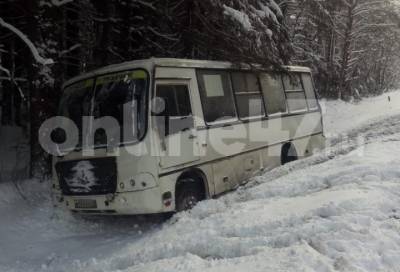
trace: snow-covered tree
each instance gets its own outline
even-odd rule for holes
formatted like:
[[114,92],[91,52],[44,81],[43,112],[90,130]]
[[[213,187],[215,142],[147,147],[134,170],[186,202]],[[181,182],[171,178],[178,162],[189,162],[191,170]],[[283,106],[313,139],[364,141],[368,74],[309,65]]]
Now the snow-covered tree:
[[[301,64],[311,65],[317,73],[318,86],[324,95],[348,98],[359,93],[375,93],[387,89],[389,85],[393,85],[393,76],[388,75],[392,73],[389,68],[399,59],[393,51],[400,49],[399,44],[395,42],[399,32],[398,15],[394,10],[394,2],[387,0],[378,1],[370,0],[337,0],[333,1],[321,0],[299,0],[292,2],[292,7],[287,17],[291,27],[291,35],[296,53],[295,62]],[[380,71],[372,72],[373,68]]]

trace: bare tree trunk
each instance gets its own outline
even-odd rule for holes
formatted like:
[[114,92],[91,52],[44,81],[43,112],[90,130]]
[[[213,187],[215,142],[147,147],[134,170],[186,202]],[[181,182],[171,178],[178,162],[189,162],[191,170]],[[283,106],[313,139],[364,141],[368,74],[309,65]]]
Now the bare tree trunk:
[[345,32],[344,37],[344,42],[343,46],[342,53],[341,65],[339,73],[339,78],[340,82],[338,96],[339,99],[349,99],[351,88],[348,77],[349,61],[351,57],[352,43],[352,36],[354,21],[354,12],[358,4],[358,0],[351,0],[347,8],[347,20]]
[[[29,106],[30,146],[31,147],[30,154],[30,175],[31,177],[39,175],[42,169],[43,155],[42,150],[38,142],[38,131],[41,124],[40,115],[41,117],[40,100],[40,87],[37,83],[39,79],[38,74],[38,69],[37,69],[33,59],[30,55],[26,55],[27,65],[27,72],[29,96]],[[31,0],[26,3],[31,13],[27,18],[27,26],[30,40],[34,43],[39,40],[38,24],[37,19],[38,6],[36,1]]]

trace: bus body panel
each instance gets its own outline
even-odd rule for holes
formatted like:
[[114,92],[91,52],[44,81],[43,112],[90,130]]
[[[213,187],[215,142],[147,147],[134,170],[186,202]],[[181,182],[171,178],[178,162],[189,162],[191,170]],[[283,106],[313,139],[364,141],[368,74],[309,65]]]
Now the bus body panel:
[[[231,190],[243,184],[260,171],[267,171],[281,165],[281,151],[284,144],[290,142],[295,148],[299,158],[311,155],[315,149],[322,149],[324,145],[322,118],[320,110],[254,119],[233,120],[219,124],[207,124],[204,115],[196,69],[190,61],[181,67],[160,66],[160,62],[151,60],[111,67],[112,72],[137,68],[146,68],[150,76],[147,129],[145,137],[138,143],[111,149],[102,148],[94,150],[94,156],[83,156],[81,151],[75,151],[54,160],[54,164],[67,161],[106,157],[115,157],[117,166],[117,188],[113,195],[97,195],[77,196],[63,195],[60,191],[59,179],[54,175],[54,190],[55,200],[65,207],[77,212],[96,214],[148,214],[175,211],[176,183],[183,174],[191,172],[201,173],[204,178],[204,186],[206,190],[206,197],[211,197]],[[157,85],[186,85],[189,92],[191,111],[193,119],[193,128],[173,135],[162,136],[157,129],[157,121],[152,110]],[[173,151],[180,146],[186,148],[191,146],[195,147],[193,155],[176,156]],[[219,63],[209,62],[219,69],[229,69],[227,63]],[[309,69],[292,67],[291,70],[309,74]],[[96,76],[104,73],[109,69],[101,69],[87,75]],[[195,62],[203,68],[207,68],[207,62]],[[94,200],[96,205],[91,207],[84,206]],[[167,63],[173,63],[172,59]]]

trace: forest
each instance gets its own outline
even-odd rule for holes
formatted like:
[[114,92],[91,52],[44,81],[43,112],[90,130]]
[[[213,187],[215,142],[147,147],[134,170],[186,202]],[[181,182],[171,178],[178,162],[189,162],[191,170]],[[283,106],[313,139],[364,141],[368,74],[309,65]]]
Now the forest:
[[[257,63],[267,67],[278,68],[284,65],[300,65],[312,68],[319,96],[323,98],[356,101],[368,96],[377,95],[398,87],[400,82],[400,2],[393,0],[160,0],[0,0],[0,153],[0,181],[11,178],[16,178],[15,173],[23,173],[27,176],[40,176],[49,172],[49,159],[37,142],[38,129],[44,120],[57,114],[57,107],[62,83],[69,78],[102,66],[131,60],[155,57],[166,57],[231,61],[235,63]],[[15,156],[13,163],[8,160],[8,156]]]

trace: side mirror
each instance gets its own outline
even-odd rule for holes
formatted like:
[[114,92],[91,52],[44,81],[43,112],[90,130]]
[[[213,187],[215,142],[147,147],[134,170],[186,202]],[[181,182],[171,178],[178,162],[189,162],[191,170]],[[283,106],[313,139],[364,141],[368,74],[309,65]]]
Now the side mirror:
[[57,144],[63,144],[66,140],[66,134],[65,130],[64,130],[60,128],[56,128],[51,132],[50,137],[53,142]]

